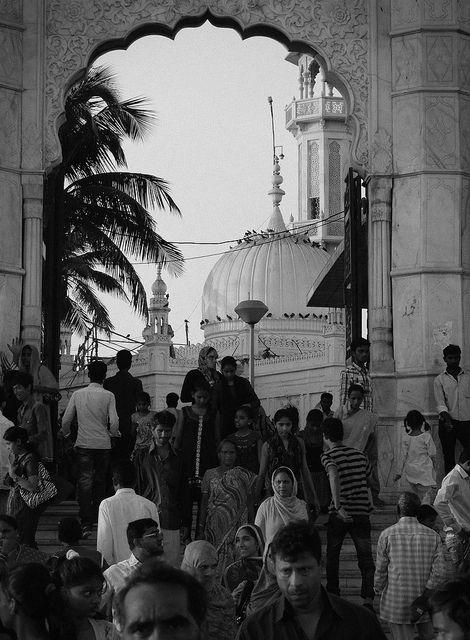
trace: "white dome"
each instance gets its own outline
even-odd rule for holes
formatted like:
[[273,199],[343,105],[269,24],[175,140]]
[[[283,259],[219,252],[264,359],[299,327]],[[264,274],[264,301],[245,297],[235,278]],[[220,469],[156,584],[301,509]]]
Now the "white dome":
[[251,298],[263,301],[268,307],[273,318],[285,318],[285,314],[307,313],[311,310],[306,305],[308,291],[328,259],[328,253],[320,248],[313,246],[297,235],[286,232],[271,234],[267,237],[252,236],[254,242],[244,242],[221,257],[212,269],[204,285],[202,300],[202,318],[214,323],[219,315],[220,320],[226,320],[228,315],[235,319],[236,315],[234,309],[240,301]]

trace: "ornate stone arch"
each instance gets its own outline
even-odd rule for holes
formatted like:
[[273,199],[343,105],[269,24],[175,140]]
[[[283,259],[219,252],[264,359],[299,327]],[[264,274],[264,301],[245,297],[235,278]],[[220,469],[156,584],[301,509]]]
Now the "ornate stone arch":
[[310,52],[321,56],[331,77],[343,88],[348,101],[350,119],[354,133],[351,162],[363,170],[368,164],[368,139],[367,116],[368,86],[368,0],[234,0],[60,0],[48,0],[46,23],[46,169],[60,161],[60,145],[57,132],[63,113],[64,93],[71,84],[84,73],[88,65],[99,55],[112,49],[127,48],[133,41],[147,34],[155,34],[173,38],[182,28],[199,25],[208,20],[214,25],[234,28],[244,38],[261,35],[271,37],[284,44],[289,51]]

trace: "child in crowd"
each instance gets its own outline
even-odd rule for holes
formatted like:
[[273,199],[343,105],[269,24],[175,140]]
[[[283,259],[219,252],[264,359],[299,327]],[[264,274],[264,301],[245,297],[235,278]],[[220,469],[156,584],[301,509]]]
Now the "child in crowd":
[[406,416],[404,423],[406,433],[403,439],[403,463],[401,472],[395,476],[395,480],[400,479],[403,474],[410,486],[410,490],[418,496],[422,503],[432,503],[436,488],[436,476],[434,464],[436,449],[429,426],[420,412],[412,409]]
[[246,404],[237,409],[234,422],[236,431],[228,436],[227,439],[235,443],[237,450],[237,464],[257,474],[259,470],[259,462],[261,455],[262,442],[259,433],[254,430],[254,414],[252,408]]
[[148,450],[153,441],[152,436],[153,419],[156,413],[150,410],[151,400],[149,394],[145,392],[141,392],[137,394],[136,403],[136,412],[132,414],[131,418],[132,424],[132,436],[135,437],[135,443],[131,458],[134,461],[140,456]]
[[[75,638],[87,638],[97,640],[113,640],[119,637],[113,623],[101,618],[99,614],[101,599],[105,586],[105,580],[99,567],[90,558],[75,557],[68,560],[66,559],[59,563],[56,574],[61,588],[60,590],[66,606],[66,614],[63,619],[64,633],[62,637]],[[67,623],[70,628],[65,630]]]
[[101,553],[96,550],[84,547],[80,542],[82,531],[81,524],[77,518],[69,517],[65,517],[59,521],[57,535],[58,539],[61,544],[61,548],[51,556],[48,561],[48,567],[53,573],[62,560],[81,556],[86,557],[95,562],[101,568],[102,560]]
[[[438,518],[438,513],[430,504],[423,504],[418,508],[417,517],[419,523],[437,532],[441,539],[441,549],[446,569],[445,580],[450,580],[455,578],[456,574],[456,569],[445,543],[445,535],[441,525],[439,527]],[[442,521],[439,520],[442,526]]]
[[303,440],[305,447],[307,464],[320,505],[321,512],[327,513],[331,498],[328,478],[321,462],[321,456],[323,452],[323,439],[322,424],[324,417],[324,412],[319,409],[312,409],[307,415],[305,429],[299,435]]
[[174,444],[176,438],[176,434],[181,430],[181,426],[183,417],[182,410],[177,408],[178,407],[179,397],[177,393],[171,392],[166,396],[166,404],[167,406],[166,411],[170,412],[175,418],[175,424],[171,438],[171,443]]

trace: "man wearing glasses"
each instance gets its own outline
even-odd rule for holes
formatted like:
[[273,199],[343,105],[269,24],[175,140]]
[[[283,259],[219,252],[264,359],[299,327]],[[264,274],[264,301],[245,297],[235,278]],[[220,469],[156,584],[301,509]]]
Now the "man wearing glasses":
[[127,537],[131,553],[129,558],[113,565],[104,572],[107,588],[103,598],[103,604],[108,615],[111,611],[111,607],[113,596],[116,593],[125,585],[126,578],[130,575],[146,560],[153,558],[157,558],[163,556],[163,538],[157,522],[150,518],[145,518],[130,522],[127,528]]

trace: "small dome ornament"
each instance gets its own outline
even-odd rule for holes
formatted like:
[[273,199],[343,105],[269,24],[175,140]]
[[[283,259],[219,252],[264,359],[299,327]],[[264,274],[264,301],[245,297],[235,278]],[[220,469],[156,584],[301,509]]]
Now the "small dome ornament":
[[154,297],[159,298],[164,298],[167,291],[167,286],[163,279],[161,275],[162,271],[162,265],[160,261],[157,266],[157,277],[152,285],[151,289]]

